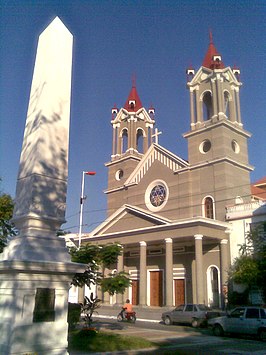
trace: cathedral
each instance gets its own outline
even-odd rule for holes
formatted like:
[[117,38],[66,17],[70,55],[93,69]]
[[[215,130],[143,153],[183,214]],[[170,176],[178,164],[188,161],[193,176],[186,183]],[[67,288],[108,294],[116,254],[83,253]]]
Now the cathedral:
[[123,299],[129,298],[135,306],[171,306],[187,303],[197,303],[215,307],[223,307],[225,295],[223,291],[227,282],[227,274],[231,260],[230,242],[232,227],[226,217],[226,208],[239,202],[243,204],[250,202],[251,198],[250,185],[250,173],[253,169],[248,160],[247,140],[251,135],[244,128],[241,118],[239,93],[241,86],[239,78],[240,70],[235,67],[225,66],[221,55],[217,50],[210,34],[210,42],[201,66],[196,72],[192,67],[187,69],[187,86],[190,97],[190,130],[183,134],[188,146],[188,162],[157,143],[159,133],[155,126],[155,111],[152,106],[148,110],[143,107],[134,82],[123,108],[112,108],[112,152],[110,160],[106,165],[108,172],[108,185],[105,191],[107,199],[107,219],[89,234],[82,237],[82,243],[92,243],[103,244],[117,242],[123,246],[123,254],[119,258],[116,268],[108,272],[124,271],[128,273],[132,283],[125,295],[111,296],[97,292],[105,304],[123,303]]

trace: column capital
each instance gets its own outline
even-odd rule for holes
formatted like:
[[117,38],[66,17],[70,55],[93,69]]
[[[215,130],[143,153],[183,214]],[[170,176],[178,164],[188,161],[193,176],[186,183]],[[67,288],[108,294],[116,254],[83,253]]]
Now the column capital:
[[229,235],[230,233],[231,235],[232,230],[231,229],[227,229],[226,228],[225,233]]
[[220,244],[225,244],[225,246],[228,242],[228,240],[226,239],[222,239],[220,242]]
[[203,239],[203,235],[201,234],[195,234],[194,236],[195,240],[202,240]]
[[146,246],[148,244],[144,241],[141,241],[139,242],[140,246]]
[[172,243],[173,242],[172,238],[165,238],[165,242],[168,243]]

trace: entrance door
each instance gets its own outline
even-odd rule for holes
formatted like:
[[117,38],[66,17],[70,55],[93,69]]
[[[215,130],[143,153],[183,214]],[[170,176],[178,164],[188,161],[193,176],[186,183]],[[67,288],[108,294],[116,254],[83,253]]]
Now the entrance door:
[[139,303],[139,280],[132,280],[132,285],[131,283],[132,291],[132,305],[138,305]]
[[184,279],[175,279],[174,282],[175,300],[175,306],[182,305],[180,304],[185,304],[185,286]]
[[153,306],[162,306],[163,295],[162,284],[162,271],[150,271],[150,305]]

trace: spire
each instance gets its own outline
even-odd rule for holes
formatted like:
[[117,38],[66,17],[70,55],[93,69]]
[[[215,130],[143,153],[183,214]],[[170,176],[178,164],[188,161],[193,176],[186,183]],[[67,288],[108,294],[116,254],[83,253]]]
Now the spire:
[[210,29],[209,34],[209,46],[202,65],[203,66],[210,69],[222,69],[225,67],[221,59],[221,56],[217,51],[214,45],[213,40],[212,32]]
[[135,76],[133,76],[132,81],[132,87],[127,100],[124,106],[124,108],[128,111],[135,112],[139,110],[139,109],[143,107],[141,101],[137,92],[136,85],[136,80]]

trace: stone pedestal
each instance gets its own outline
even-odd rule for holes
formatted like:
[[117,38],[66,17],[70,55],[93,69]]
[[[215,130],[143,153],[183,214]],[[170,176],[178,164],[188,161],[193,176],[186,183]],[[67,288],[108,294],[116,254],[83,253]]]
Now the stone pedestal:
[[[1,280],[0,299],[0,354],[6,355],[13,354],[64,355],[68,354],[67,348],[68,344],[67,340],[68,332],[67,314],[68,304],[68,293],[71,279],[77,271],[77,265],[73,263],[12,261],[13,260],[0,262],[0,276]],[[38,322],[34,320],[37,290],[51,290],[54,295],[54,312],[52,316],[54,320],[50,320]]]

